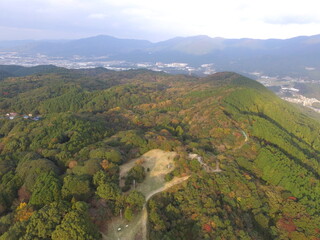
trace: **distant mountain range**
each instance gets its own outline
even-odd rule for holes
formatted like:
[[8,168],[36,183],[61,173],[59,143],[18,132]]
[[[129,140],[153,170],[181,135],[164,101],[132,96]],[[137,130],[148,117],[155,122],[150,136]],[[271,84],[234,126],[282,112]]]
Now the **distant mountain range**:
[[213,63],[217,71],[234,71],[243,73],[257,71],[264,74],[281,75],[283,76],[289,73],[292,76],[308,76],[312,78],[320,78],[320,35],[295,37],[290,39],[283,40],[275,39],[261,40],[244,38],[240,39],[211,38],[207,36],[179,37],[165,41],[154,43],[145,40],[119,39],[114,37],[101,35],[99,36],[75,40],[47,41],[0,41],[0,51],[13,51],[30,55],[43,54],[52,57],[58,57],[69,58],[76,55],[84,57],[99,57],[109,61],[114,60],[122,60],[136,63],[139,62],[162,62],[166,63],[175,62],[182,62],[187,63],[193,66],[198,66],[202,64]]

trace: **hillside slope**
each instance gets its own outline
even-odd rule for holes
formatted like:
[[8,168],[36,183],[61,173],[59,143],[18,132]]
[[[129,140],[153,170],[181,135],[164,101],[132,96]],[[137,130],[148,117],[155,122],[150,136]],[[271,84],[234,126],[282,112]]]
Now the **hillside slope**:
[[[117,216],[123,217],[129,225],[134,216],[140,213],[145,203],[145,196],[139,190],[149,170],[141,163],[137,162],[122,179],[126,184],[119,186],[119,174],[122,165],[153,149],[176,152],[175,169],[164,177],[169,181],[174,177],[191,176],[186,181],[152,197],[147,203],[148,215],[148,235],[151,239],[320,239],[320,182],[320,123],[300,112],[297,108],[282,100],[260,84],[252,80],[231,72],[218,73],[204,78],[178,75],[170,75],[143,70],[116,72],[98,69],[77,71],[56,69],[47,73],[17,77],[6,77],[0,83],[0,224],[1,239],[74,239],[102,239],[99,231],[118,228],[109,220]],[[192,158],[190,154],[197,154],[200,158]],[[222,171],[211,171],[216,168]],[[138,185],[132,186],[133,181]]]

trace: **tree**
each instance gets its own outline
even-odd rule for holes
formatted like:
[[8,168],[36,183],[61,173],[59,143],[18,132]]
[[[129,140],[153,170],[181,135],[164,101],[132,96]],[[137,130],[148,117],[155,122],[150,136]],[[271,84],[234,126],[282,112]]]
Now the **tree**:
[[107,182],[98,186],[97,191],[98,192],[96,192],[98,196],[107,200],[110,200],[115,201],[121,193],[121,192],[118,186],[117,185],[112,183]]
[[18,189],[22,184],[22,182],[19,176],[15,175],[13,171],[9,171],[1,177],[0,182],[0,214],[7,210],[11,205],[15,197],[16,199]]
[[110,148],[105,148],[104,147],[100,148],[94,149],[90,151],[89,156],[91,158],[104,159],[108,160],[108,161],[116,164],[120,164],[122,158],[120,153],[116,149]]
[[145,176],[146,176],[144,167],[140,165],[135,165],[135,166],[131,168],[128,172],[125,182],[126,186],[130,186],[134,180],[139,183],[143,182],[144,178],[145,180]]
[[108,176],[106,172],[102,170],[101,170],[97,172],[96,172],[93,177],[93,184],[97,187],[107,182],[108,180]]
[[60,225],[64,215],[69,211],[69,203],[62,201],[58,202],[54,202],[47,205],[34,214],[31,217],[26,228],[26,233],[23,240],[32,239],[50,239],[53,232],[58,225]]
[[184,131],[180,125],[178,125],[175,130],[177,134],[179,137],[183,135],[184,133]]
[[129,221],[131,221],[133,217],[133,213],[131,208],[129,207],[128,206],[125,210],[124,215],[125,219]]
[[83,200],[88,199],[91,195],[90,181],[89,180],[86,176],[82,175],[67,175],[64,179],[64,181],[61,192],[62,193],[62,197],[69,200],[73,197],[74,197],[78,200]]
[[47,159],[39,159],[35,160],[30,160],[24,161],[18,164],[16,171],[18,176],[22,179],[24,180],[24,184],[28,190],[32,190],[38,176],[44,173],[45,172],[49,172],[51,171],[57,174],[58,174],[59,171],[56,165],[51,161]]
[[82,208],[81,202],[76,208],[65,215],[60,225],[58,225],[52,234],[52,240],[78,239],[79,240],[92,240],[101,239],[101,235],[98,231],[96,227],[91,221],[89,216],[86,210]]
[[86,161],[85,161],[83,165],[84,166],[79,165],[75,166],[72,170],[72,173],[79,175],[88,175],[92,176],[93,175],[97,172],[102,169],[101,165],[100,164],[100,160],[98,159],[90,159]]
[[21,202],[17,208],[16,207],[15,214],[15,220],[18,221],[23,222],[21,221],[26,221],[31,217],[34,212],[31,206],[27,205],[27,203]]
[[9,228],[9,230],[2,235],[0,236],[0,240],[12,240],[21,239],[21,238],[25,232],[25,230],[27,222],[25,221],[21,222],[17,222]]
[[126,202],[130,207],[133,211],[140,211],[142,208],[145,202],[145,197],[141,192],[135,191],[131,191],[127,197],[126,200]]
[[59,180],[56,175],[52,172],[48,172],[50,173],[45,173],[41,175],[38,177],[34,186],[32,195],[30,199],[30,204],[40,207],[44,205],[61,199],[61,184]]

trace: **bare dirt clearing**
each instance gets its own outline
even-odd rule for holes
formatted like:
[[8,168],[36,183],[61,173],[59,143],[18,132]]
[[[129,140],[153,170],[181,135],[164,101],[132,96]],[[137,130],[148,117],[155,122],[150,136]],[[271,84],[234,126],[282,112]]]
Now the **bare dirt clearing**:
[[[174,170],[174,159],[177,153],[173,152],[167,152],[159,149],[155,149],[146,153],[139,158],[130,161],[120,167],[120,186],[124,186],[124,178],[130,169],[137,164],[141,164],[146,170],[149,169],[146,173],[146,179],[141,183],[136,185],[136,190],[142,192],[145,196],[147,201],[156,194],[166,190],[177,184],[180,184],[189,178],[189,176],[175,178],[166,183],[164,178],[166,174]],[[148,214],[145,203],[142,211],[134,217],[133,221],[127,222],[126,220],[119,217],[113,218],[108,225],[108,228],[104,234],[102,239],[109,240],[124,240],[147,239],[147,224]]]
[[136,190],[142,192],[146,196],[151,192],[163,186],[165,182],[164,177],[167,173],[171,172],[174,168],[174,159],[177,153],[173,152],[166,152],[157,148],[146,153],[142,156],[140,158],[134,159],[128,162],[120,167],[120,186],[123,187],[124,185],[124,181],[123,177],[125,177],[130,169],[136,164],[141,164],[146,170],[149,169],[149,171],[146,171],[146,177],[144,181],[136,186]]

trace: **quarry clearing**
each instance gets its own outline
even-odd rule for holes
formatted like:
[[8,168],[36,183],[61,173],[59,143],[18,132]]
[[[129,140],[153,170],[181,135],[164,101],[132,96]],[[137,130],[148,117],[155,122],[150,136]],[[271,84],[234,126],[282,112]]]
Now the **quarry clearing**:
[[[149,169],[146,173],[146,177],[143,182],[135,185],[135,190],[142,192],[145,196],[147,201],[153,196],[174,186],[183,182],[189,178],[189,176],[179,177],[173,178],[170,182],[165,182],[165,175],[174,170],[174,159],[177,154],[174,152],[168,152],[158,149],[153,149],[136,159],[131,160],[120,167],[120,186],[124,186],[124,178],[130,169],[137,164],[141,164],[146,170]],[[109,221],[108,227],[103,235],[103,240],[121,240],[147,239],[147,220],[148,216],[147,209],[145,204],[142,211],[138,214],[129,222],[120,217],[116,217]]]

